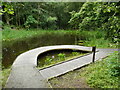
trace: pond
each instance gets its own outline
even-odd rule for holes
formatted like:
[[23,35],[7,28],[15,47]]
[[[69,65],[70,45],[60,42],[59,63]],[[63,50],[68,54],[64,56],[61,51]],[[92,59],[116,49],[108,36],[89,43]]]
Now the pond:
[[79,37],[81,36],[77,37],[76,35],[67,34],[61,35],[47,34],[48,35],[44,35],[31,38],[18,41],[2,42],[3,43],[2,46],[3,44],[2,49],[2,64],[4,68],[6,68],[12,65],[17,56],[22,53],[31,49],[32,49],[43,46],[56,45],[74,45],[76,44],[76,40],[80,40],[84,38],[85,37]]

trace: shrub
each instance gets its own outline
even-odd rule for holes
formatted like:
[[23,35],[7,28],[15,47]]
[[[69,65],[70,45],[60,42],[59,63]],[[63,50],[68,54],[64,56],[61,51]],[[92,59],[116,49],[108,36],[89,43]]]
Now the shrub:
[[65,54],[61,53],[59,53],[58,56],[59,60],[64,60],[65,58]]
[[120,74],[120,61],[118,61],[118,52],[116,52],[112,55],[111,56],[109,59],[107,59],[108,66],[107,64],[109,74],[113,76],[114,76],[118,77]]
[[118,63],[118,52],[116,52],[112,54],[107,58],[101,61],[97,62],[94,64],[93,65],[90,69],[89,67],[87,71],[88,72],[90,73],[87,75],[87,80],[88,84],[92,87],[99,88],[118,88],[118,78],[120,74],[120,63]]

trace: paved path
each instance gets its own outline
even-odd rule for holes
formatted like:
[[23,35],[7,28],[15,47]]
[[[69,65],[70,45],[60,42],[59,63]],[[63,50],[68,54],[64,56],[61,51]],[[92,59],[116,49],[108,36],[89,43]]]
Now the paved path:
[[56,46],[47,46],[34,49],[26,52],[18,56],[14,62],[12,66],[12,69],[9,77],[7,82],[5,86],[7,88],[48,88],[50,86],[48,82],[47,83],[47,79],[42,76],[40,72],[36,69],[37,63],[37,58],[39,54],[50,50],[61,49],[72,49],[81,50],[90,51],[93,49],[90,47],[86,47],[74,45],[60,45]]
[[[53,66],[42,70],[40,70],[40,72],[44,78],[48,79],[47,80],[51,78],[56,77],[58,76],[74,70],[86,65],[91,63],[92,62],[93,54],[88,54],[90,55],[86,55],[86,56],[75,59],[72,60],[64,63]],[[107,55],[108,57],[108,53],[109,54],[117,50],[118,49],[99,49],[98,48],[99,52],[96,52],[95,61],[97,60],[101,60],[101,59],[106,57]]]
[[[92,51],[92,47],[86,47],[74,45],[59,45],[57,46],[47,46],[34,49],[26,52],[18,56],[14,62],[12,66],[12,69],[9,77],[5,87],[8,88],[49,88],[50,86],[50,85],[47,80],[50,78],[55,77],[68,72],[90,63],[91,62],[92,54],[90,54],[86,56],[75,59],[61,64],[56,65],[52,67],[44,69],[39,71],[36,69],[37,63],[37,56],[41,53],[51,50],[60,49],[72,49],[88,51]],[[110,53],[116,50],[112,49],[99,49],[99,52],[96,53],[96,60],[97,60],[104,57]]]

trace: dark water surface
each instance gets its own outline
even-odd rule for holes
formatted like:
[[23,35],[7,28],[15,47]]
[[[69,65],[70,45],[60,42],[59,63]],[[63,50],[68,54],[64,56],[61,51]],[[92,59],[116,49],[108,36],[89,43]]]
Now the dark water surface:
[[[75,35],[71,35],[65,34],[67,35],[45,35],[32,38],[24,40],[16,41],[12,41],[5,43],[7,42],[3,42],[2,51],[2,65],[6,68],[12,65],[17,56],[22,53],[31,49],[32,49],[43,46],[56,45],[74,45],[76,41],[76,38],[78,41],[78,39]],[[79,39],[80,41],[80,36]]]

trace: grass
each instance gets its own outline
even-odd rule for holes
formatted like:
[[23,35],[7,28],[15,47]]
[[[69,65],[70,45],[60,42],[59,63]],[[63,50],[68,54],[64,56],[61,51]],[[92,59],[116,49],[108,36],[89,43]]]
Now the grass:
[[9,68],[5,69],[3,69],[2,72],[2,87],[4,87],[9,76],[11,69]]
[[2,75],[2,71],[1,62],[0,63],[0,89],[2,86],[2,77],[3,79]]
[[[49,81],[53,87],[54,88],[118,88],[118,80],[120,73],[120,63],[118,63],[118,52],[115,52],[109,56],[101,61],[98,61],[94,63],[82,68],[72,72],[70,72],[62,76],[54,78],[50,80]],[[69,83],[70,80],[73,83]]]
[[0,29],[0,40],[2,40],[2,31]]
[[80,44],[78,43],[77,42],[82,39],[83,41],[83,45],[88,46],[97,46],[97,48],[115,48],[118,46],[110,40],[109,39],[105,39],[105,37],[106,33],[102,31],[87,31],[71,30],[42,30],[32,29],[28,30],[22,29],[18,30],[10,29],[10,27],[9,26],[5,26],[4,30],[2,32],[2,39],[3,43],[6,42],[17,41],[22,39],[23,40],[24,40],[35,37],[40,36],[45,36],[50,34],[53,35],[57,35],[61,36],[68,35],[74,35],[80,40],[77,40],[75,44],[79,44],[78,45]]
[[119,66],[120,64],[118,62],[118,52],[114,52],[116,53],[110,54],[112,55],[108,57],[102,61],[99,61],[94,64],[92,64],[86,68],[86,72],[82,73],[81,76],[86,76],[87,80],[87,82],[91,87],[98,88],[118,88],[118,79],[119,75],[116,75],[119,73],[120,75],[119,70],[120,70]]
[[2,60],[2,31],[0,31],[0,87],[1,89],[2,81],[2,64],[1,66]]
[[5,26],[4,30],[2,32],[3,37],[2,35],[2,41],[10,41],[24,39],[28,39],[32,37],[40,36],[50,34],[60,35],[64,35],[68,33],[70,34],[74,34],[76,32],[72,31],[67,30],[69,31],[61,30],[43,30],[39,29],[41,30],[36,29],[32,29],[28,30],[24,29],[16,30],[12,29],[11,30],[9,26]]
[[91,46],[95,46],[99,48],[112,48],[110,47],[114,48],[117,47],[116,44],[112,43],[108,40],[104,40],[104,38],[100,38],[98,39],[93,39],[89,41],[85,41],[84,44],[86,46],[90,47]]
[[[30,38],[34,36],[36,36],[40,34],[40,31],[36,31],[30,30],[31,31],[21,30],[9,30],[7,29],[6,31],[6,29],[2,31],[2,36],[3,34],[2,39],[2,41],[10,41],[17,40]],[[41,32],[42,33],[45,31]]]

